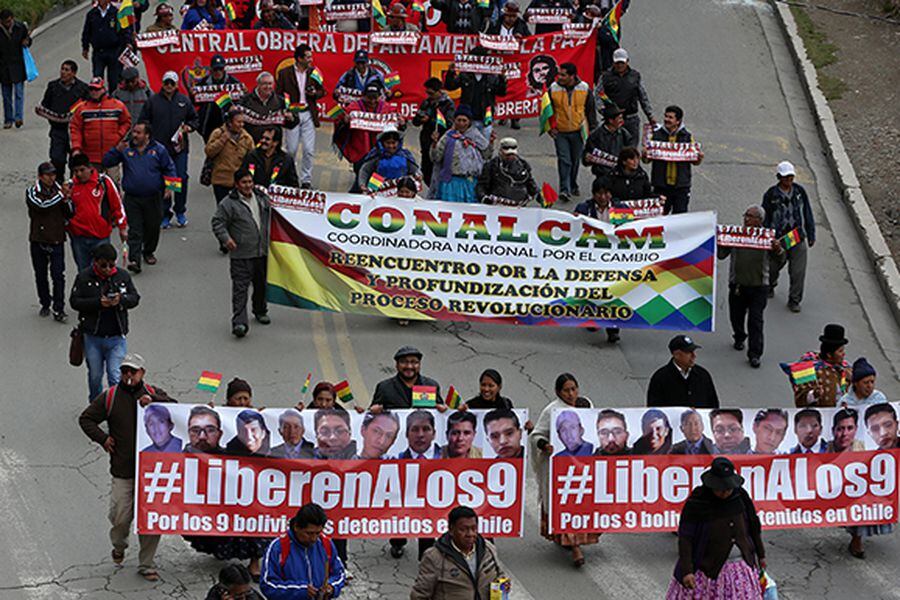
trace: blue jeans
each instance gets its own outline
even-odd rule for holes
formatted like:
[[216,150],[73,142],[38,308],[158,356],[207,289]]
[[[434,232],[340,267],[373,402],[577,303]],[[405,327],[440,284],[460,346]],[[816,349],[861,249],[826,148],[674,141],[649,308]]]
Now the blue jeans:
[[572,132],[559,132],[554,140],[556,151],[560,194],[571,195],[574,189],[578,189],[578,172],[584,145],[580,131]]
[[[182,152],[172,157],[176,171],[176,176],[182,179],[182,191],[174,194],[174,210],[175,214],[184,214],[186,211],[186,203],[188,187],[188,152]],[[163,199],[163,217],[167,217],[172,218],[172,202],[168,200]]]
[[4,116],[4,124],[7,124],[23,120],[24,102],[24,82],[0,85],[2,89],[2,93]]
[[119,383],[120,379],[120,367],[127,351],[127,342],[125,336],[101,337],[84,334],[84,353],[88,371],[89,403],[103,391],[102,382],[104,367],[107,375],[107,382],[110,387]]
[[96,246],[110,242],[109,238],[97,238],[82,236],[70,236],[70,240],[72,249],[73,257],[79,272],[89,267],[92,261],[91,253]]

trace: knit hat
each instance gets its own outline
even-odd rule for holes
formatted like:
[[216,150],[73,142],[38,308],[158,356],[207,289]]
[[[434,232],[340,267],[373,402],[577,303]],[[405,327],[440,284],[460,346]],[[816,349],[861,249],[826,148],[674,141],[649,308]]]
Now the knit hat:
[[226,394],[226,398],[230,398],[240,392],[246,392],[252,396],[252,390],[250,384],[245,380],[236,377],[228,383]]
[[472,119],[473,117],[473,111],[469,105],[462,104],[457,107],[455,112],[455,116],[463,116]]
[[876,372],[873,366],[869,363],[865,357],[861,357],[855,360],[852,367],[852,374],[851,381],[855,383],[869,376],[875,376]]

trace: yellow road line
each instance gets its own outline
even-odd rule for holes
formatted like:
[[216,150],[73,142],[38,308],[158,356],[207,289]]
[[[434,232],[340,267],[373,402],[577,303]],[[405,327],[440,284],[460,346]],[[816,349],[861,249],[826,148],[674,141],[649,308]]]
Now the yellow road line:
[[324,318],[321,312],[312,312],[313,339],[319,364],[322,370],[321,376],[313,379],[324,379],[333,383],[340,381],[332,359],[332,353],[328,342]]
[[352,345],[345,317],[340,313],[333,313],[332,317],[335,327],[335,333],[339,350],[347,375],[348,380],[354,393],[354,397],[360,406],[368,406],[370,398],[368,390],[360,371]]

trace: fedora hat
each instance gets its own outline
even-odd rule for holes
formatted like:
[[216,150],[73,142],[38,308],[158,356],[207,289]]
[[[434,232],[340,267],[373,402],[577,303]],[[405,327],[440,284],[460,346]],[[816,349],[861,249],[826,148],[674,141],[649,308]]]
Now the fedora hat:
[[819,338],[820,342],[835,344],[842,346],[848,344],[849,340],[845,336],[845,330],[843,326],[838,324],[827,324],[824,329],[823,334]]
[[712,462],[710,468],[701,475],[702,484],[708,488],[715,490],[721,490],[740,488],[744,482],[744,478],[736,472],[735,466],[728,458],[722,457],[716,457]]

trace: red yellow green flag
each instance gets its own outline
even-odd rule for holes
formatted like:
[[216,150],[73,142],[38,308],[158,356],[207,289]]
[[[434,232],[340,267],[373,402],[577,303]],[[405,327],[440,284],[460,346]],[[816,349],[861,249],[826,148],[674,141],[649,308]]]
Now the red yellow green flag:
[[326,115],[328,118],[335,119],[346,112],[340,104],[336,104],[336,105],[326,112]]
[[372,174],[367,184],[367,188],[371,191],[376,192],[381,189],[384,183],[385,178],[376,172]]
[[548,183],[544,181],[540,195],[541,204],[543,208],[549,208],[553,206],[558,199],[558,192]]
[[122,0],[117,12],[117,19],[120,29],[125,29],[133,25],[135,21],[135,17],[134,6],[132,0]]
[[208,392],[215,393],[221,384],[223,376],[219,373],[208,371],[202,371],[197,384],[197,389]]
[[789,232],[780,239],[782,245],[785,250],[787,250],[799,244],[801,240],[800,236],[799,229],[795,228]]
[[301,390],[301,394],[305,394],[309,389],[310,384],[311,380],[311,372],[310,372],[307,377],[305,381]]
[[413,386],[412,393],[412,407],[417,408],[433,408],[436,406],[437,396],[436,386]]
[[556,128],[556,121],[552,104],[548,91],[544,90],[540,103],[539,121],[540,125],[540,134],[547,133],[552,129]]
[[386,15],[381,3],[380,0],[372,0],[373,14],[375,21],[382,27],[386,27],[387,24],[386,19]]
[[340,382],[334,386],[335,391],[338,397],[341,402],[346,403],[353,401],[354,397],[350,389],[349,383],[345,380]]
[[164,176],[164,183],[166,189],[177,193],[182,191],[182,178],[174,177]]
[[314,67],[311,72],[309,76],[312,80],[316,82],[320,85],[324,85],[324,80],[322,75],[318,68]]
[[620,28],[620,21],[624,11],[622,4],[622,0],[619,0],[610,10],[607,14],[605,20],[606,24],[614,39],[617,43],[619,42]]
[[448,127],[446,119],[440,109],[436,109],[436,116],[435,121],[438,128],[442,128],[446,129]]
[[452,409],[458,409],[462,402],[460,394],[456,391],[454,386],[451,385],[447,391],[445,402],[448,407]]
[[219,108],[224,110],[227,106],[231,105],[233,101],[229,92],[225,92],[215,100],[215,103]]

